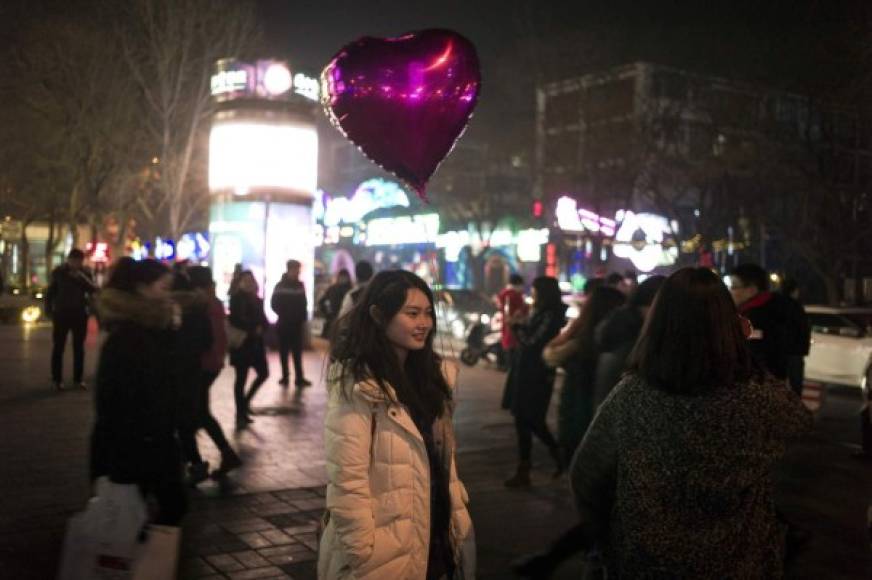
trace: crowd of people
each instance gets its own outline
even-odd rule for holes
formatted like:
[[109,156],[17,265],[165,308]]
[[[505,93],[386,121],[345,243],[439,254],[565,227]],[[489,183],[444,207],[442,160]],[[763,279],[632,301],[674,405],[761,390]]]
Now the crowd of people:
[[[529,306],[518,275],[498,297],[504,318],[502,342],[510,361],[502,404],[514,417],[518,449],[518,467],[505,484],[509,488],[530,487],[534,435],[550,453],[555,479],[567,474],[578,511],[578,524],[558,535],[548,551],[516,562],[515,572],[525,578],[548,578],[571,554],[586,553],[588,577],[716,578],[781,577],[790,522],[774,505],[772,471],[790,439],[811,429],[811,417],[797,395],[802,383],[802,356],[808,352],[809,332],[802,309],[788,294],[770,292],[766,270],[748,263],[734,269],[729,290],[710,269],[688,268],[633,284],[607,278],[589,281],[579,316],[569,324],[557,279],[544,275],[532,280]],[[433,350],[436,321],[433,292],[421,278],[402,269],[374,273],[368,263],[359,263],[354,287],[345,271],[317,302],[330,333],[325,444],[328,484],[318,560],[319,579],[467,579],[475,576],[475,543],[466,490],[458,476],[452,423],[457,367]],[[242,465],[209,408],[209,391],[228,354],[235,373],[236,428],[244,430],[251,421],[251,402],[269,375],[264,338],[269,326],[254,274],[240,269],[232,280],[227,318],[208,267],[169,267],[155,260],[119,260],[99,292],[82,268],[80,254],[72,251],[68,262],[54,274],[49,297],[55,320],[52,378],[60,389],[63,342],[71,330],[74,337],[74,382],[82,384],[81,318],[93,302],[104,337],[96,379],[96,417],[91,440],[91,477],[136,484],[154,503],[153,522],[176,525],[185,513],[187,487]],[[289,355],[293,358],[295,387],[307,388],[301,357],[308,304],[298,261],[290,260],[269,304],[276,314],[283,387],[290,385]],[[221,464],[212,473],[199,452],[195,433],[204,428],[221,453]],[[546,421],[559,369],[564,369],[555,437]],[[250,369],[256,377],[246,389]]]

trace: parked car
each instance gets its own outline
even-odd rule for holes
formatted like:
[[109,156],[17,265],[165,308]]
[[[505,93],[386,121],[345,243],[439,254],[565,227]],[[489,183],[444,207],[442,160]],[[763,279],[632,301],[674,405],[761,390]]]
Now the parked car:
[[851,307],[805,306],[812,332],[812,342],[810,352],[805,361],[805,379],[835,385],[842,385],[867,390],[872,382],[872,308]]
[[471,290],[442,289],[434,293],[437,322],[439,329],[457,339],[465,339],[471,325],[479,322],[497,329],[501,327],[497,307],[493,300],[483,293]]
[[30,323],[37,322],[45,317],[44,312],[44,296],[45,292],[43,288],[35,288],[28,290],[13,285],[0,294],[0,320],[4,323]]

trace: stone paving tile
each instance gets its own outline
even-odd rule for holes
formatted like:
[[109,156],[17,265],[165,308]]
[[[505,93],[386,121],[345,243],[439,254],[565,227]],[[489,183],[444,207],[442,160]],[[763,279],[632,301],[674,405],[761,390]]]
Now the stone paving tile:
[[266,530],[259,533],[275,546],[279,546],[294,543],[295,539],[280,530]]
[[295,527],[308,524],[310,520],[302,514],[294,513],[296,514],[282,514],[271,516],[266,516],[265,519],[271,523],[275,527],[280,528]]
[[269,566],[269,562],[268,562],[256,552],[252,550],[246,550],[248,551],[230,553],[230,555],[241,563],[247,568],[259,568]]
[[226,554],[221,554],[206,556],[206,561],[219,571],[224,572],[233,572],[245,569],[245,566],[230,555],[225,553]]
[[290,544],[292,545],[281,546],[259,550],[258,553],[272,563],[278,565],[282,565],[308,561],[312,561],[317,557],[316,553],[305,546],[300,544]]
[[258,532],[249,532],[251,533],[240,534],[239,539],[253,549],[257,549],[271,547],[272,543]]
[[253,518],[249,519],[232,521],[221,524],[226,530],[234,534],[238,534],[248,532],[258,532],[260,531],[274,529],[276,526],[262,518]]
[[196,558],[189,558],[181,561],[180,572],[183,577],[188,577],[195,578],[216,573],[216,570],[208,563],[203,559],[198,557]]
[[281,566],[279,567],[286,572],[295,580],[317,580],[317,574],[316,567],[313,562],[304,562],[300,563],[294,563]]
[[306,511],[323,510],[325,507],[325,498],[318,498],[320,499],[304,500],[295,500],[291,503],[299,508],[300,511]]
[[268,566],[260,568],[231,573],[228,576],[230,580],[255,580],[266,579],[270,580],[275,579],[280,579],[292,578],[285,574],[281,569],[275,566]]

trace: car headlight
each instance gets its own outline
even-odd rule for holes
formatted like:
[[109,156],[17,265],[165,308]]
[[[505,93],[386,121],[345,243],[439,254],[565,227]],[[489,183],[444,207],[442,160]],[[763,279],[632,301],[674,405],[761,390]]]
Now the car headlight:
[[21,315],[21,320],[26,323],[31,323],[35,322],[39,320],[41,316],[41,309],[37,306],[27,306],[22,310]]
[[37,299],[42,299],[43,297],[43,293],[41,292],[36,292],[34,296]]

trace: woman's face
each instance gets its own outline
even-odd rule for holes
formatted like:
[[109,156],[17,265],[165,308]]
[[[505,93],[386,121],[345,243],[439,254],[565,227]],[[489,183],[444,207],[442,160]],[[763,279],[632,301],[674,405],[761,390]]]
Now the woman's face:
[[407,291],[406,300],[399,312],[391,319],[386,329],[386,335],[391,344],[400,351],[405,352],[413,350],[419,350],[425,347],[427,339],[434,326],[432,306],[426,294],[416,287]]
[[149,284],[140,284],[137,289],[139,294],[145,298],[154,299],[168,298],[172,282],[172,275],[168,273]]

